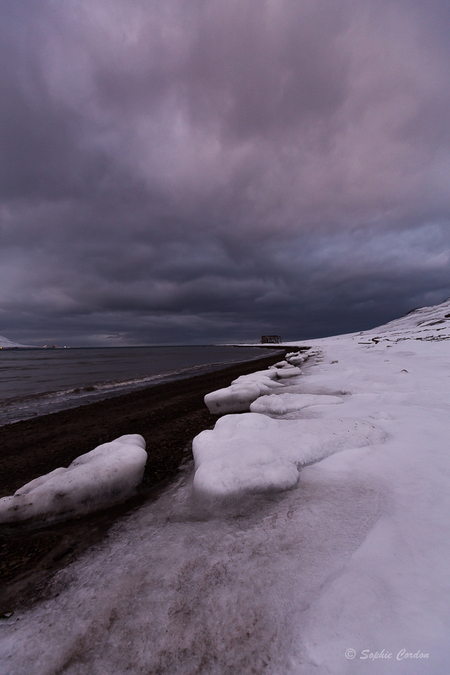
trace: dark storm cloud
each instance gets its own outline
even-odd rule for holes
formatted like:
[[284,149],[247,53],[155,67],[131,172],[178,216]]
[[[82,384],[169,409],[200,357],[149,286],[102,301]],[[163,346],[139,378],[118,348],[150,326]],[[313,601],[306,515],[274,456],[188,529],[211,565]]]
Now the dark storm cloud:
[[449,40],[450,14],[441,2],[408,0],[287,1],[149,0],[21,0],[0,4],[1,57],[0,156],[0,333],[26,343],[119,344],[257,339],[261,333],[279,333],[289,339],[361,329],[383,322],[417,305],[438,302],[450,295],[450,201]]

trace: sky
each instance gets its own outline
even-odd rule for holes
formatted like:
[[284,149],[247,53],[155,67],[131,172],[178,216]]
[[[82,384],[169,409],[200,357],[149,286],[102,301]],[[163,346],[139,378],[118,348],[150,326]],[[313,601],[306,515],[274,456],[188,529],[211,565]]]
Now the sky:
[[22,343],[85,346],[208,343],[258,340],[264,334],[279,334],[284,340],[305,339],[372,328],[419,306],[436,304],[450,297],[450,6],[441,0],[137,0],[0,0],[0,334]]

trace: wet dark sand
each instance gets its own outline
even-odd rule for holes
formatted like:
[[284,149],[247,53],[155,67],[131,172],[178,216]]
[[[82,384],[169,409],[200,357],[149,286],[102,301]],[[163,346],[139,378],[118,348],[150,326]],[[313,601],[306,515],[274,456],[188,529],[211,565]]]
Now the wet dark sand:
[[25,483],[60,466],[68,466],[76,457],[89,451],[98,445],[128,433],[139,433],[145,438],[149,457],[140,494],[125,504],[39,530],[25,530],[20,526],[0,526],[0,615],[30,603],[50,592],[49,580],[57,570],[71,562],[87,548],[101,541],[115,522],[145,501],[155,499],[177,472],[182,463],[192,458],[191,443],[193,437],[205,429],[213,426],[217,418],[209,413],[203,402],[206,393],[228,385],[235,377],[265,368],[282,358],[278,350],[270,355],[264,351],[264,357],[184,380],[163,384],[103,401],[13,424],[0,428],[0,497],[12,494]]

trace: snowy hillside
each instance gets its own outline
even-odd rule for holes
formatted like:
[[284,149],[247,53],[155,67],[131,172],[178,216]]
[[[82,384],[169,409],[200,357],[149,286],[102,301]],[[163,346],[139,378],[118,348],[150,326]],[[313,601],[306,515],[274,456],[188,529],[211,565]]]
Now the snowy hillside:
[[412,311],[400,318],[392,321],[378,328],[361,333],[362,337],[366,335],[376,339],[377,335],[383,340],[397,341],[403,339],[428,340],[441,340],[450,338],[450,298],[443,303],[435,306],[419,308]]
[[[335,336],[328,338],[333,341],[352,338],[360,338],[360,342],[368,341],[375,342],[385,341],[396,342],[407,339],[426,341],[446,340],[450,338],[450,299],[438,305],[418,308],[397,319],[376,328],[357,333]],[[324,341],[319,339],[305,342],[289,342],[289,345],[302,345],[315,343]]]
[[0,348],[4,349],[5,348],[22,348],[31,347],[31,345],[24,345],[10,340],[5,337],[0,335]]
[[450,302],[435,307],[423,308],[375,330],[300,343],[312,357],[302,364],[303,356],[289,356],[273,370],[256,373],[206,397],[211,411],[242,409],[241,413],[220,415],[214,429],[202,432],[194,441],[195,468],[184,472],[156,501],[143,506],[113,531],[105,542],[58,576],[54,596],[4,622],[0,656],[0,673],[47,675],[63,672],[69,675],[141,673],[222,675],[226,673],[288,675],[443,675],[450,661],[450,453],[448,441],[450,421]]

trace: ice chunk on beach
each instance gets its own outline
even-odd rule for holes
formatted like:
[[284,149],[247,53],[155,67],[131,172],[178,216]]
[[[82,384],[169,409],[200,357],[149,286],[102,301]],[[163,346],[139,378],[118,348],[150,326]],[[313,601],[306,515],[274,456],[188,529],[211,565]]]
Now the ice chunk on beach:
[[278,369],[277,370],[277,377],[280,378],[287,378],[294,377],[300,375],[301,375],[301,369],[295,366],[287,366],[289,367],[285,367]]
[[128,434],[99,446],[89,452],[78,457],[66,468],[59,468],[30,482],[18,490],[14,495],[0,499],[0,523],[10,523],[22,521],[44,520],[49,521],[61,520],[124,501],[132,495],[142,479],[147,458],[145,438],[137,434]]
[[370,423],[359,419],[329,419],[277,420],[258,413],[245,413],[240,415],[226,415],[218,420],[214,429],[201,432],[193,441],[193,451],[195,464],[194,488],[197,493],[210,497],[224,497],[237,495],[244,492],[261,492],[271,490],[284,490],[294,487],[298,481],[301,466],[315,462],[343,449],[358,448],[381,442],[385,439],[385,433]]
[[273,377],[264,377],[258,374],[254,374],[247,376],[241,376],[235,380],[230,384],[235,385],[239,385],[251,383],[255,383],[263,385],[270,389],[274,389],[279,388],[284,386],[283,384],[277,381],[277,372],[274,372]]
[[241,382],[254,381],[261,381],[266,382],[268,379],[272,381],[277,378],[277,372],[272,369],[268,369],[263,371],[256,371],[252,373],[246,375],[242,375],[232,381],[232,384]]
[[276,394],[261,396],[250,405],[250,412],[260,413],[268,415],[283,415],[290,412],[295,412],[307,407],[318,405],[323,405],[338,404],[342,403],[342,399],[336,396],[328,395],[302,394],[285,393],[283,394]]
[[305,362],[306,358],[306,357],[293,353],[294,354],[289,354],[286,356],[286,360],[291,364],[295,366],[299,366]]
[[249,382],[236,384],[209,393],[204,397],[204,401],[210,412],[214,414],[224,414],[232,412],[244,412],[249,410],[250,404],[260,396],[269,393],[269,388],[260,383],[255,383]]
[[230,386],[208,393],[204,398],[205,403],[212,414],[222,414],[249,411],[250,404],[262,395],[270,394],[273,389],[284,386],[280,383],[273,380],[277,379],[278,371],[257,371],[248,375],[241,376],[234,380]]

